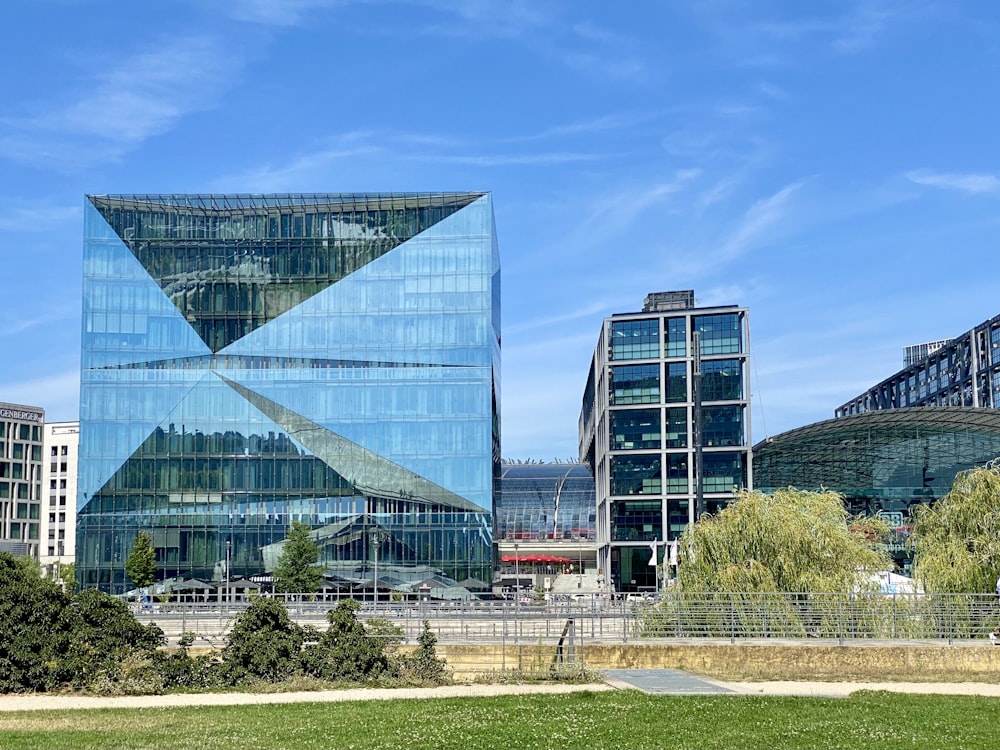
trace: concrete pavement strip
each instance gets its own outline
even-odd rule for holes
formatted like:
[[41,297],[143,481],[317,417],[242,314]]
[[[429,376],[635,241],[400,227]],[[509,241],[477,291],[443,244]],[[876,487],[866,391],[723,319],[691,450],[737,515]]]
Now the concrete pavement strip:
[[612,670],[603,683],[579,684],[532,684],[510,685],[488,684],[460,684],[431,688],[373,688],[275,693],[195,693],[139,696],[94,696],[70,694],[9,694],[0,696],[0,713],[18,711],[120,708],[155,708],[218,705],[255,705],[303,702],[344,702],[348,701],[478,697],[537,694],[555,695],[587,691],[608,691],[618,689],[638,689],[653,695],[695,695],[835,697],[842,698],[862,690],[925,694],[1000,697],[1000,685],[990,683],[854,682],[779,681],[769,682],[727,682],[673,670]]

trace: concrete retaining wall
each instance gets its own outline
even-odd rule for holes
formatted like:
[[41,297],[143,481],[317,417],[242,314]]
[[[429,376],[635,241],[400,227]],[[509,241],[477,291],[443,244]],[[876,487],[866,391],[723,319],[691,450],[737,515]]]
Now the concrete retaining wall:
[[[564,662],[577,663],[581,653],[584,667],[593,670],[616,669],[673,668],[729,679],[779,680],[784,679],[869,679],[950,680],[973,679],[1000,681],[1000,648],[976,643],[852,643],[848,645],[786,641],[775,643],[738,643],[719,642],[587,644],[572,654],[564,653]],[[511,670],[530,672],[546,671],[558,662],[554,645],[455,645],[438,643],[436,652],[446,660],[458,679],[468,678],[477,673]]]

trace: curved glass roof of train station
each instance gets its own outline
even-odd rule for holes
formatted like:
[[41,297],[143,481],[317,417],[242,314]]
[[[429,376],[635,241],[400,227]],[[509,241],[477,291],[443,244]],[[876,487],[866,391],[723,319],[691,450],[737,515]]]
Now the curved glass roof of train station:
[[814,490],[823,488],[843,493],[851,512],[904,511],[914,503],[931,501],[943,496],[950,490],[956,474],[1000,457],[1000,409],[960,407],[914,407],[870,412],[823,421],[792,430],[756,444],[753,456],[754,488],[766,492],[786,487]]
[[502,466],[496,503],[494,509],[495,538],[499,540],[547,540],[594,539],[596,506],[594,479],[585,465],[575,463],[553,464],[506,464]]

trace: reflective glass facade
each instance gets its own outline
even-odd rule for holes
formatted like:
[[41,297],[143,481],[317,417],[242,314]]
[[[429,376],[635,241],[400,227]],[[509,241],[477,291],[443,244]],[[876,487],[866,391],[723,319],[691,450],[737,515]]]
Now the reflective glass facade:
[[503,464],[496,507],[496,536],[498,541],[593,540],[595,535],[595,505],[594,480],[586,466],[579,464]]
[[747,310],[732,306],[696,308],[693,291],[654,293],[648,296],[641,312],[616,315],[606,320],[595,351],[582,402],[580,421],[580,458],[594,471],[597,512],[598,569],[610,571],[610,581],[620,592],[651,588],[657,584],[656,567],[648,565],[654,545],[661,560],[666,543],[677,538],[697,511],[714,513],[732,499],[736,490],[752,485],[749,440],[749,401],[745,381],[748,363]]
[[876,411],[812,424],[768,439],[754,447],[753,468],[756,489],[767,493],[792,486],[805,490],[827,489],[843,494],[850,514],[883,515],[896,530],[889,551],[903,563],[908,557],[906,541],[910,528],[910,509],[917,504],[932,502],[950,492],[956,474],[1000,457],[1000,410],[983,408],[929,407]]
[[81,585],[119,592],[127,587],[121,568],[139,529],[152,532],[161,577],[218,577],[229,553],[232,576],[265,572],[273,562],[262,550],[283,539],[293,519],[313,526],[329,574],[351,576],[368,567],[375,543],[381,569],[422,566],[490,581],[492,485],[499,463],[499,261],[490,195],[481,193],[403,194],[89,196],[85,202],[84,289],[77,573]]

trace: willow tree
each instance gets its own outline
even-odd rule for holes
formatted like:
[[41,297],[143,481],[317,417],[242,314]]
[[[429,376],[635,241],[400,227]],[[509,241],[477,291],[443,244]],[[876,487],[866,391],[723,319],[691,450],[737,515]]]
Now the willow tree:
[[919,506],[913,509],[914,576],[928,592],[949,593],[992,592],[1000,569],[1000,466],[995,462],[983,467],[979,467],[957,474],[950,492],[931,506]]
[[875,544],[887,531],[885,524],[873,518],[850,517],[839,494],[831,492],[810,492],[789,488],[769,494],[745,491],[715,516],[707,516],[687,528],[678,545],[678,577],[681,588],[690,591],[757,592],[840,592],[864,589],[874,585],[865,574],[890,568],[891,562],[887,554]]

